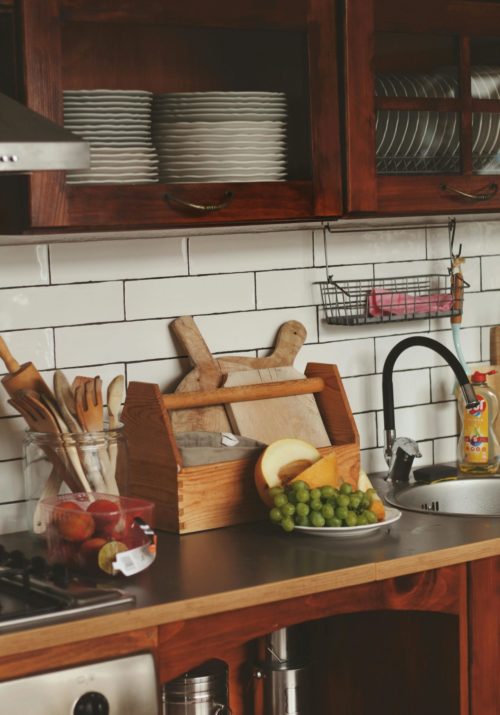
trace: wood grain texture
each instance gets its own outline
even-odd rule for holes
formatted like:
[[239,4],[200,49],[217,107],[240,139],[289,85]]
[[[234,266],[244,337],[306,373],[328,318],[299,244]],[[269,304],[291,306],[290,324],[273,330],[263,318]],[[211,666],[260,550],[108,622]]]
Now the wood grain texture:
[[500,326],[495,326],[490,329],[490,362],[497,365],[500,364]]
[[[226,409],[233,432],[268,444],[277,440],[290,437],[303,440],[317,447],[329,446],[331,443],[313,394],[295,395],[266,400],[258,400],[243,402],[232,401],[226,405]],[[306,379],[303,374],[291,367],[278,367],[255,370],[251,370],[229,373],[224,384],[227,388],[245,385],[275,383],[286,380],[299,382]]]

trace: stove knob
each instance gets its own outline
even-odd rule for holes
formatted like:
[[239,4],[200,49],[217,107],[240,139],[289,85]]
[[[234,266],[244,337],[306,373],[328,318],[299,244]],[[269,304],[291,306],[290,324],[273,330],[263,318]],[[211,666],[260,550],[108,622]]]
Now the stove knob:
[[104,695],[98,692],[91,691],[82,695],[77,702],[73,710],[73,715],[109,715],[109,705],[108,701]]

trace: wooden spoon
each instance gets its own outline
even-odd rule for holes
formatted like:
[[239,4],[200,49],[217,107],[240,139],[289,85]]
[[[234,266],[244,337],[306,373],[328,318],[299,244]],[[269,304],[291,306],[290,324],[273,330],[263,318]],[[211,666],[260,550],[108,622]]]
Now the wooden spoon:
[[[107,397],[108,424],[110,430],[116,429],[119,425],[119,411],[121,406],[124,389],[125,380],[123,375],[118,375],[108,384]],[[110,465],[109,470],[105,477],[109,493],[120,494],[116,480],[116,468],[118,452],[118,444],[113,440],[109,443],[108,452]]]
[[2,378],[2,383],[11,398],[19,389],[30,389],[42,394],[52,395],[51,391],[36,368],[31,362],[20,365],[11,354],[9,349],[2,337],[0,335],[0,357],[3,361],[9,373]]

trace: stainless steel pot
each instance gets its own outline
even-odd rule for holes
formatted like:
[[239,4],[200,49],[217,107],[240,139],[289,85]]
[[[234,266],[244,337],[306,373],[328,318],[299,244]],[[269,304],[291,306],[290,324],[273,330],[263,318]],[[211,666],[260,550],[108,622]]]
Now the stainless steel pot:
[[228,669],[225,662],[218,660],[211,660],[167,683],[163,687],[163,715],[222,715],[231,713],[228,704],[228,688],[227,681]]

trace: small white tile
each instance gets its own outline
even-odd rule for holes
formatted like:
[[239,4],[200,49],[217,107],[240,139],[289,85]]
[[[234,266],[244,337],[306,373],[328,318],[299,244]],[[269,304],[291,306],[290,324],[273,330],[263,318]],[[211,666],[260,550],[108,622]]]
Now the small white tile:
[[110,323],[95,325],[59,328],[55,328],[57,366],[63,368],[98,365],[109,363],[120,363],[132,361],[140,361],[177,356],[176,347],[168,326],[171,320],[151,320],[130,322]]
[[455,389],[457,385],[455,376],[452,370],[451,371],[447,365],[442,367],[435,367],[431,369],[431,386],[432,402],[440,402],[454,399],[455,395]]
[[[426,347],[412,346],[402,353],[397,359],[394,367],[395,371],[445,365],[446,363],[435,351]],[[480,352],[480,336],[478,327],[460,330],[460,336],[462,347],[466,360],[471,361],[478,361]],[[391,349],[402,339],[398,336],[390,336],[392,337],[377,338],[375,342],[377,371],[382,371],[384,363]],[[427,333],[425,336],[436,340],[445,346],[455,355],[455,350],[451,330]]]
[[[329,265],[350,265],[357,263],[415,260],[426,258],[425,237],[425,228],[416,227],[411,229],[393,229],[358,231],[345,231],[328,234],[327,249]],[[323,231],[314,231],[314,254],[315,265],[325,265],[325,257],[323,235]]]
[[187,274],[187,238],[168,238],[119,240],[53,244],[50,248],[51,274],[52,283],[65,283],[173,276]]
[[196,274],[264,270],[313,266],[312,239],[312,232],[308,230],[298,230],[296,231],[285,231],[197,237],[189,239],[190,274]]
[[245,310],[252,310],[255,306],[254,276],[250,273],[210,276],[194,276],[178,278],[169,278],[127,282],[125,286],[126,315],[128,320],[162,317],[176,316],[182,313],[186,315],[216,313]]
[[456,464],[458,451],[458,442],[456,437],[438,439],[434,440],[434,463],[436,464],[445,463]]
[[162,393],[173,392],[181,380],[192,368],[188,359],[181,359],[174,358],[166,360],[158,360],[127,364],[127,375],[128,383],[134,381],[158,384]]
[[354,415],[355,422],[359,433],[360,443],[361,449],[370,448],[377,446],[377,437],[376,418],[374,412],[369,412]]
[[118,282],[91,284],[8,289],[0,292],[2,307],[0,314],[0,330],[11,330],[25,328],[32,328],[61,325],[70,325],[120,319],[124,318],[122,284]]
[[9,246],[0,248],[0,288],[19,286],[40,285],[49,284],[48,249],[47,245],[27,245],[25,246]]
[[304,371],[307,362],[317,362],[337,365],[341,376],[345,377],[355,375],[361,375],[373,373],[375,369],[373,342],[372,338],[365,340],[352,340],[306,345],[300,351],[295,364],[296,369]]
[[[459,246],[462,242],[462,257],[500,254],[500,221],[487,221],[461,222],[458,217],[456,226],[454,251],[458,252]],[[432,227],[427,229],[428,247],[428,258],[449,258],[449,240],[447,227]]]
[[0,534],[16,533],[17,532],[26,530],[26,508],[24,502],[13,502],[15,503],[0,504]]
[[[409,437],[417,441],[449,436],[456,434],[456,409],[455,402],[443,402],[396,409],[395,414],[396,435]],[[384,433],[383,420],[381,416],[378,427],[380,443],[383,443]]]
[[[481,259],[482,275],[482,290],[489,291],[500,291],[500,255],[497,256],[491,256]],[[500,295],[497,295],[496,300],[499,306],[500,304]],[[495,300],[494,296],[490,297]],[[500,244],[499,246],[499,253],[500,251]]]
[[483,293],[472,293],[467,296],[464,302],[464,310],[462,324],[465,327],[488,325],[488,326],[500,323],[500,292],[485,292]]
[[[413,370],[394,373],[393,379],[394,401],[396,407],[420,404],[426,404],[430,402],[430,383],[428,370]],[[356,412],[382,409],[383,404],[382,393],[382,378],[380,374],[346,378],[343,381],[352,410]]]
[[[51,328],[17,331],[11,332],[2,332],[2,336],[13,356],[20,364],[31,362],[40,370],[54,367],[55,362],[53,332]],[[0,375],[4,369],[3,362],[0,365]]]
[[201,316],[196,318],[197,325],[212,353],[269,348],[273,346],[279,327],[288,320],[297,320],[303,324],[307,332],[307,341],[317,342],[316,313],[316,308],[300,308],[292,309],[288,308],[281,310],[257,311],[221,315]]
[[0,495],[1,502],[9,502],[25,500],[25,492],[23,468],[23,463],[21,459],[2,462],[0,466]]
[[4,418],[0,419],[0,461],[5,460],[14,460],[22,457],[22,445],[25,432],[28,428],[23,418],[19,416],[16,418]]

